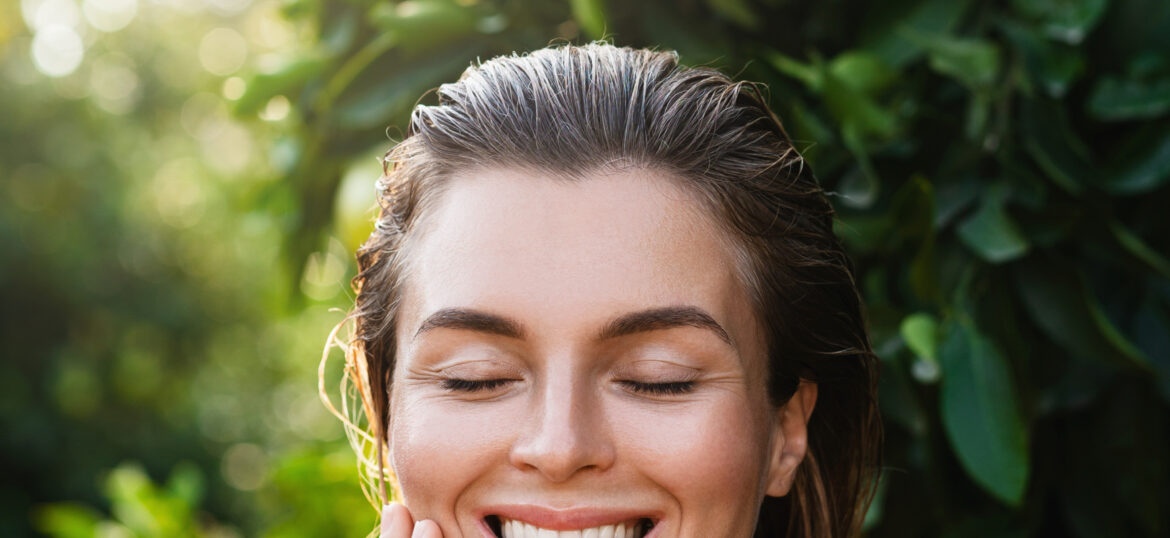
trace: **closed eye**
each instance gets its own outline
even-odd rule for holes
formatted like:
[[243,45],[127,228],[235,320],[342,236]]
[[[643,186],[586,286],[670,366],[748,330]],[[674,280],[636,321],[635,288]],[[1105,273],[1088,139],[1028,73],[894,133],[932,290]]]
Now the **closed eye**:
[[476,380],[449,378],[442,380],[441,386],[445,389],[454,392],[477,392],[490,390],[498,388],[516,380],[508,379],[498,379]]
[[648,383],[630,380],[622,380],[618,382],[634,392],[655,395],[672,395],[688,393],[695,389],[695,381],[685,381],[654,383]]

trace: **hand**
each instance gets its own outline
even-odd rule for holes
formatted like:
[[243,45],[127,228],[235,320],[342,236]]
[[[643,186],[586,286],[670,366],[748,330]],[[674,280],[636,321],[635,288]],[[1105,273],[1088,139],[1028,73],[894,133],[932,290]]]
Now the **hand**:
[[438,525],[430,520],[425,520],[415,523],[408,509],[400,503],[391,503],[383,507],[379,538],[442,538],[442,533]]

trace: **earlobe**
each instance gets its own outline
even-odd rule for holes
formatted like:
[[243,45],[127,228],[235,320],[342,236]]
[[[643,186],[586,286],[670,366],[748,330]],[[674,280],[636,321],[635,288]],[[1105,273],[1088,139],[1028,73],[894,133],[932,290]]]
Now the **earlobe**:
[[802,379],[794,396],[778,410],[777,424],[773,432],[772,450],[766,492],[768,496],[781,497],[789,493],[797,471],[807,452],[807,426],[816,403],[817,393],[816,383]]

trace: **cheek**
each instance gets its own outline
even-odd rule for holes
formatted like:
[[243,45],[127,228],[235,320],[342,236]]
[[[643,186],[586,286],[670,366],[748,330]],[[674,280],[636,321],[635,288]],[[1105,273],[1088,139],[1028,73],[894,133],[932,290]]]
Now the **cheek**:
[[701,401],[677,409],[638,413],[624,412],[626,417],[615,430],[626,446],[626,453],[637,459],[639,469],[678,501],[683,512],[685,525],[734,525],[746,518],[753,520],[759,504],[767,461],[768,431],[753,407],[738,398],[715,402]]
[[503,414],[497,406],[490,414],[485,405],[482,411],[473,406],[462,406],[457,409],[452,403],[425,399],[411,401],[409,394],[393,406],[389,432],[390,438],[391,463],[398,477],[406,502],[416,517],[432,518],[441,521],[449,518],[460,495],[478,478],[483,477],[491,471],[493,463],[505,458],[508,445],[506,429],[498,427]]

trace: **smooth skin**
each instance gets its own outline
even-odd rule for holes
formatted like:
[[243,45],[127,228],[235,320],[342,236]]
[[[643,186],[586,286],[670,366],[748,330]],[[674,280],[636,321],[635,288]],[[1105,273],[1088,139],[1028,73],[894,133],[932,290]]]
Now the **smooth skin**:
[[409,260],[396,332],[397,358],[392,380],[389,425],[391,465],[398,476],[405,503],[388,505],[383,513],[382,538],[485,537],[484,516],[517,509],[549,527],[572,517],[596,523],[619,512],[655,521],[654,537],[751,537],[762,497],[787,495],[807,446],[806,426],[816,402],[816,384],[803,381],[794,397],[779,409],[766,396],[763,336],[736,268],[733,244],[702,206],[669,175],[646,169],[623,170],[570,181],[517,169],[481,169],[457,175],[418,224],[421,235],[408,247]]

